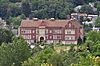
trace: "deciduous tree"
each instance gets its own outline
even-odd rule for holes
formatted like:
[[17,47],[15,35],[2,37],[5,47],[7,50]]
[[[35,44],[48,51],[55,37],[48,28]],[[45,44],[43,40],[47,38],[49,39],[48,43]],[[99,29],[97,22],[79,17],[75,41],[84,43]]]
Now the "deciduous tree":
[[7,43],[3,43],[1,47],[0,48],[0,62],[1,66],[10,66],[14,64],[14,66],[20,66],[22,62],[26,60],[30,57],[30,53],[28,45],[22,38],[18,37],[19,38],[13,38],[13,42],[11,43],[5,44]]

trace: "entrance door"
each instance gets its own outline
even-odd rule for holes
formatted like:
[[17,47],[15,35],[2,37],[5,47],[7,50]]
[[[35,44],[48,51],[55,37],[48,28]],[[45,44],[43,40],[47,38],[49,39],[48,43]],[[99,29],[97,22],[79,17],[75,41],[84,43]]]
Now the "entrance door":
[[40,37],[40,40],[41,42],[44,41],[44,37]]

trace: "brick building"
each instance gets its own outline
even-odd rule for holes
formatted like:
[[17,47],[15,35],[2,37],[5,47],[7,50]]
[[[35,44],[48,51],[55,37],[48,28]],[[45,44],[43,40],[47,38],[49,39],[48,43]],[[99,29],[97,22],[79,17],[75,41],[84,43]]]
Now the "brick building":
[[57,20],[53,18],[46,20],[48,19],[42,20],[37,19],[39,18],[34,18],[30,20],[28,17],[26,20],[22,20],[21,24],[19,28],[18,33],[19,35],[23,36],[24,39],[29,43],[33,43],[37,41],[45,41],[50,44],[51,43],[57,43],[62,42],[64,44],[77,44],[78,37],[79,38],[81,38],[82,40],[83,36],[83,26],[79,24],[79,23],[78,21],[74,19],[66,20]]

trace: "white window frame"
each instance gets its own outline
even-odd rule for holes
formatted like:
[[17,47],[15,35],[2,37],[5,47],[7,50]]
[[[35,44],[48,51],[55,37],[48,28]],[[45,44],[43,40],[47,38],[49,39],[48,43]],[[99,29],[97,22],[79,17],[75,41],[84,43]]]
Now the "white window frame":
[[39,29],[39,34],[45,34],[45,29]]
[[65,36],[65,40],[75,40],[75,36]]
[[53,34],[61,34],[61,30],[56,29],[58,30],[54,29],[53,32]]
[[52,30],[50,30],[50,33],[52,33]]
[[32,32],[34,33],[34,29]]
[[[65,34],[71,34],[75,34],[75,29],[65,29]],[[69,33],[69,32],[70,32],[71,33]]]
[[[53,35],[53,39],[57,39],[61,39],[61,35]],[[58,38],[58,37],[59,37],[60,38]]]

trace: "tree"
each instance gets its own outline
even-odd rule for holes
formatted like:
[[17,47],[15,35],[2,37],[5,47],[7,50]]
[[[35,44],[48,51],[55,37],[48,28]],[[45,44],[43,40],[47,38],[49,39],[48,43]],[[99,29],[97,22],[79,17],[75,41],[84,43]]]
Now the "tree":
[[[76,0],[78,1],[74,0],[0,0],[0,17],[4,18],[5,19],[9,19],[10,15],[12,17],[16,17],[22,14],[23,14],[27,17],[32,17],[30,18],[35,17],[42,19],[49,18],[64,19],[68,18],[67,17],[68,14],[69,16],[71,12],[72,14],[74,7],[75,7],[79,5],[83,5],[85,4],[86,5],[87,4],[90,2],[95,2],[99,0]],[[84,10],[84,11],[84,12],[88,13],[86,12],[91,13],[92,11],[92,10],[90,7],[88,10],[88,6],[85,7],[85,6],[84,7],[83,10],[82,9],[82,13],[83,11]],[[97,8],[99,11],[99,5],[98,3]],[[84,9],[84,8],[86,8],[85,9],[85,10]]]
[[8,6],[4,4],[0,4],[0,17],[5,18],[7,17],[7,10]]
[[95,43],[98,41],[100,41],[100,33],[96,31],[90,31],[87,36],[87,40],[89,40]]
[[35,18],[36,17],[41,19],[42,17],[42,19],[47,18],[53,18],[62,19],[66,19],[67,17],[66,16],[70,14],[73,9],[73,5],[70,1],[69,3],[65,0],[58,0],[60,1],[56,0],[48,0],[50,1],[44,0],[34,0],[30,1],[32,2],[32,12]]
[[72,3],[77,6],[80,5],[88,4],[88,3],[92,2],[96,2],[98,0],[76,0],[78,1],[74,0],[67,0],[67,1]]
[[82,65],[87,66],[100,66],[100,57],[96,57],[89,54],[90,55],[85,56],[87,57],[82,57],[81,55],[80,59],[80,63],[76,64],[72,64],[72,66],[84,66]]
[[83,5],[80,11],[81,12],[89,14],[93,14],[94,12],[92,7],[88,5]]
[[0,4],[4,3],[8,3],[10,1],[8,0],[0,0]]
[[99,28],[100,24],[100,17],[97,17],[95,24],[95,26],[98,26]]
[[96,56],[96,55],[100,54],[98,53],[100,49],[99,43],[100,45],[100,33],[96,31],[90,31],[87,36],[87,39],[85,44],[87,45],[87,50],[92,53],[92,54]]
[[29,2],[25,1],[23,1],[21,6],[23,14],[27,17],[29,17],[30,13],[31,15],[31,10]]
[[54,50],[50,48],[47,48],[37,53],[33,56],[27,60],[23,62],[22,66],[39,66],[43,63],[47,63],[47,61],[51,56],[54,52]]
[[63,62],[63,55],[61,54],[56,53],[52,54],[52,55],[49,59],[48,57],[48,62],[46,63],[52,64],[54,66],[63,66],[64,65]]
[[30,57],[30,53],[28,45],[21,37],[17,37],[19,38],[13,38],[13,42],[11,43],[5,44],[7,43],[3,43],[1,47],[0,48],[0,62],[1,66],[10,66],[14,64],[14,66],[20,66],[22,62],[26,60]]
[[4,29],[0,29],[0,45],[4,42],[6,42],[7,43],[12,41],[12,37],[15,35],[9,30]]
[[78,5],[83,5],[85,3],[84,0],[79,0],[75,1],[77,0],[72,0],[73,4]]
[[93,53],[93,56],[97,56],[95,57],[100,56],[100,41],[96,42],[92,47],[93,51],[92,55]]
[[34,66],[33,59],[32,58],[28,58],[28,60],[23,62],[21,66]]
[[13,3],[20,2],[23,0],[8,0]]
[[21,10],[20,6],[18,4],[10,3],[8,6],[8,12],[9,16],[15,17],[20,15],[22,13]]
[[97,9],[98,15],[100,15],[100,2],[97,2],[96,1],[95,6]]
[[7,21],[15,27],[13,28],[18,28],[21,23],[22,19],[26,18],[25,17],[24,15],[21,15],[17,17],[9,17],[9,19]]

